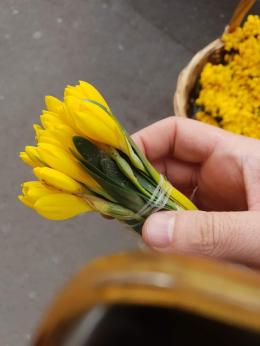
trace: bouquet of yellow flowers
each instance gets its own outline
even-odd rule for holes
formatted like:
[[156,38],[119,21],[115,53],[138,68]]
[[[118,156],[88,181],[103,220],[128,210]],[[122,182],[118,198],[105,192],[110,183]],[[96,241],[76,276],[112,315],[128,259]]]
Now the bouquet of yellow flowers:
[[192,202],[175,188],[150,164],[118,121],[101,95],[93,86],[81,80],[77,86],[66,86],[63,102],[52,96],[45,96],[46,108],[40,117],[42,125],[34,124],[37,146],[26,146],[24,151],[20,153],[21,159],[33,168],[33,172],[38,180],[22,183],[22,194],[18,198],[26,205],[32,208],[41,215],[52,220],[61,220],[73,217],[82,213],[93,211],[118,219],[139,232],[145,219],[152,213],[161,209],[167,210],[196,209]]
[[233,32],[224,34],[222,38],[224,45],[223,61],[219,64],[207,63],[204,67],[201,74],[199,82],[199,92],[196,100],[196,104],[199,108],[195,116],[198,120],[212,124],[233,132],[244,135],[260,139],[260,17],[256,15],[250,15],[245,23],[243,27],[239,27]]

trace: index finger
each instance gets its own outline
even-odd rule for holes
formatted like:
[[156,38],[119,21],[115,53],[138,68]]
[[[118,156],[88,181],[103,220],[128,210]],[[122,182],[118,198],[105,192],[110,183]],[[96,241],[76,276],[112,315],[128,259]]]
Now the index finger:
[[195,120],[172,116],[157,122],[139,131],[132,136],[134,140],[149,160],[153,161],[171,156],[183,161],[194,163],[202,163],[210,156],[220,139],[224,140],[226,135],[225,131],[213,126],[207,125]]

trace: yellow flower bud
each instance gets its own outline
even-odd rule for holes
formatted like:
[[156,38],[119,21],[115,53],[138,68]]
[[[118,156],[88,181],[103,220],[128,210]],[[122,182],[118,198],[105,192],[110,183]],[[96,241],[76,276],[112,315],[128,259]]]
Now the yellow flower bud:
[[128,153],[128,148],[126,139],[122,129],[112,116],[111,116],[103,109],[99,106],[91,102],[86,101],[81,99],[81,100],[73,96],[67,96],[65,99],[65,103],[70,113],[79,133],[93,140],[116,148]]
[[26,205],[32,208],[33,208],[34,203],[41,197],[45,195],[54,193],[57,191],[42,184],[41,182],[37,181],[30,181],[22,184],[22,191],[23,195],[19,196],[19,199]]
[[38,139],[39,134],[43,131],[43,128],[38,124],[33,124],[33,128],[35,132],[36,139]]
[[27,164],[34,168],[35,167],[37,167],[37,164],[32,160],[30,158],[26,152],[20,152],[20,154],[19,155],[22,160],[23,161]]
[[85,188],[80,184],[68,176],[54,169],[47,167],[38,167],[33,170],[36,177],[40,179],[43,182],[50,186],[52,186],[60,190],[71,193],[78,194],[85,192]]
[[34,209],[41,215],[48,219],[53,220],[64,220],[75,216],[82,213],[88,212],[93,210],[88,203],[79,197],[72,195],[64,193],[53,194],[44,196],[38,199],[34,205]]
[[22,189],[23,195],[17,196],[25,205],[34,209],[40,214],[45,217],[52,220],[61,220],[73,217],[81,213],[94,210],[85,200],[81,198],[67,193],[61,192],[55,189],[56,188],[49,187],[38,181],[31,181],[23,184]]
[[64,94],[64,97],[70,96],[74,96],[80,99],[95,101],[103,106],[109,111],[110,111],[108,104],[106,102],[102,96],[96,88],[90,84],[84,81],[79,81],[79,85],[66,87]]
[[47,143],[40,143],[38,146],[38,151],[39,155],[44,162],[49,166],[54,169],[63,173],[79,182],[84,183],[86,186],[95,191],[100,190],[100,186],[98,184],[86,171],[81,165],[74,157],[71,153],[55,145]]
[[73,136],[76,135],[75,131],[70,127],[64,124],[59,124],[45,130],[37,128],[36,127],[37,134],[36,136],[38,143],[48,143],[53,144],[59,146],[64,149],[69,150],[69,151],[74,148],[73,140]]
[[144,170],[143,164],[136,155],[133,150],[125,133],[123,128],[117,120],[111,113],[106,102],[99,92],[94,87],[88,83],[80,81],[80,84],[74,87],[69,86],[65,89],[64,98],[64,102],[69,114],[70,114],[73,122],[73,126],[80,135],[85,136],[96,142],[110,146],[120,150],[128,155],[128,156],[134,165],[141,170]]
[[33,208],[33,204],[24,196],[23,195],[19,195],[18,198],[22,203],[28,207]]
[[[33,162],[34,166],[35,167],[39,166],[43,166],[44,164],[44,163],[41,158],[40,158],[36,147],[32,146],[26,146],[25,148],[25,152],[32,162]],[[22,156],[24,156],[23,154]]]
[[[66,124],[68,126],[73,127],[74,124],[73,123],[69,113],[67,111],[65,107],[63,102],[56,98],[52,96],[46,96],[45,99],[46,106],[49,113],[54,114],[59,117],[59,122],[62,123]],[[45,124],[49,127],[53,127],[52,126],[50,122],[49,123],[47,117],[43,117],[43,121],[47,122],[47,124]]]
[[56,113],[60,114],[63,110],[63,102],[56,98],[52,96],[47,95],[45,98],[45,103],[48,111],[55,113]]
[[52,144],[57,146],[61,146],[63,149],[63,146],[60,141],[51,134],[50,131],[45,130],[38,134],[37,138],[37,142],[40,143],[47,143]]
[[41,116],[40,117],[43,127],[46,129],[54,127],[56,125],[58,125],[63,122],[62,121],[61,117],[60,117],[55,113],[47,111],[43,111]]

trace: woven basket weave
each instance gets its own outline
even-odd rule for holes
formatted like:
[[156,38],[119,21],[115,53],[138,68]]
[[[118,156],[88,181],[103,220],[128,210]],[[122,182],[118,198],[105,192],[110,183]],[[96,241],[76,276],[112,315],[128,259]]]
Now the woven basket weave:
[[[211,62],[216,64],[220,63],[222,55],[223,49],[223,45],[222,36],[212,42],[197,53],[194,56],[189,63],[181,72],[178,77],[176,89],[173,100],[174,114],[177,116],[187,117],[193,115],[190,110],[193,100],[194,90],[197,84],[199,77],[204,66],[207,62]],[[243,19],[255,2],[257,0],[241,0],[236,8],[232,17],[224,32],[231,32],[235,30],[241,23]]]

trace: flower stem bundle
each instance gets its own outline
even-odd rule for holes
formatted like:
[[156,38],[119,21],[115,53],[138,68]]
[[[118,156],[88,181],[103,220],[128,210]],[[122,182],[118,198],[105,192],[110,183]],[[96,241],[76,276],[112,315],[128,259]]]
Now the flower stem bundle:
[[37,146],[26,146],[24,152],[20,152],[21,159],[32,167],[37,180],[26,182],[22,185],[22,194],[18,197],[24,204],[32,208],[41,215],[52,220],[64,220],[85,212],[94,211],[114,218],[129,225],[139,233],[146,218],[152,213],[158,210],[187,210],[196,208],[189,199],[171,185],[148,161],[112,113],[105,100],[92,85],[81,81],[78,85],[66,87],[63,102],[51,96],[46,97],[46,108],[40,117],[41,125],[34,125]]

